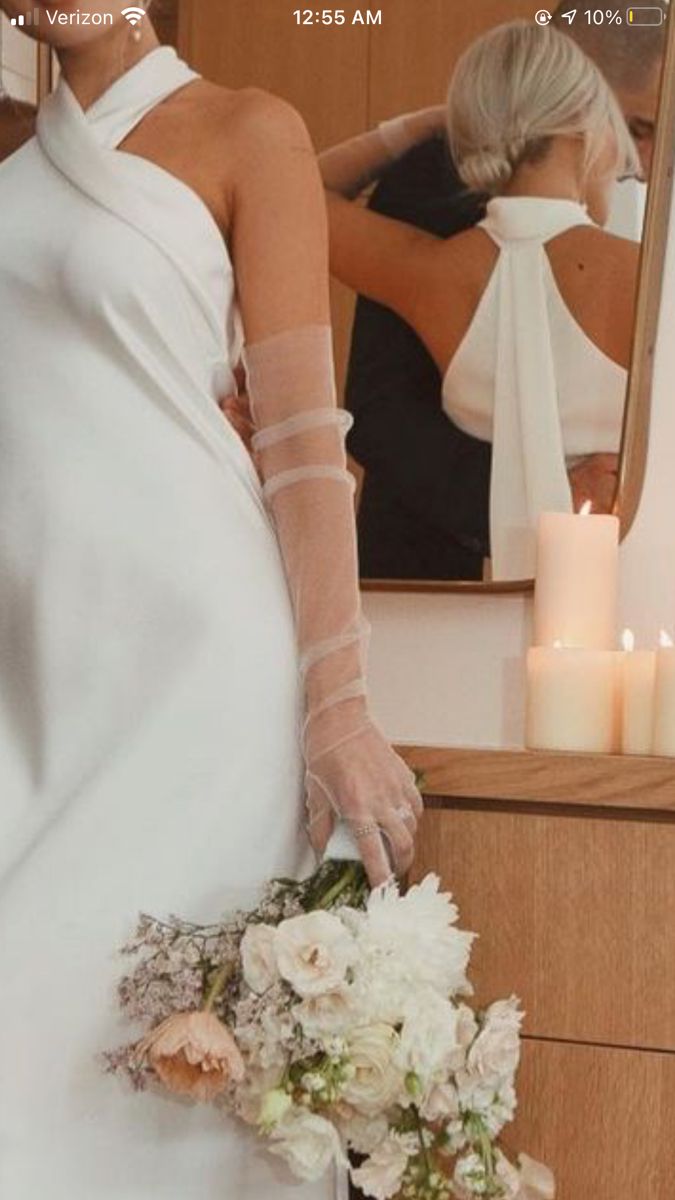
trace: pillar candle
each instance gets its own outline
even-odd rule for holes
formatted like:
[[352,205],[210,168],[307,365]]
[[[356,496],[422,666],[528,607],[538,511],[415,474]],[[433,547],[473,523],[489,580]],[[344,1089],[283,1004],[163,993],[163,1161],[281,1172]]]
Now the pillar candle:
[[659,647],[656,653],[656,672],[654,702],[654,722],[653,753],[661,756],[675,757],[675,649],[671,638],[662,632]]
[[559,641],[565,646],[609,651],[616,645],[619,521],[612,515],[594,515],[584,511],[580,514],[543,513],[539,521],[534,612],[534,645],[552,646]]
[[624,652],[621,664],[621,690],[622,730],[621,747],[624,754],[648,755],[652,753],[654,722],[654,705],[656,654],[652,651],[635,651],[635,638],[630,630],[626,630],[623,637]]
[[618,749],[619,652],[613,651],[593,651],[558,646],[531,648],[527,659],[528,685],[526,735],[526,746],[532,749],[605,753],[611,753]]

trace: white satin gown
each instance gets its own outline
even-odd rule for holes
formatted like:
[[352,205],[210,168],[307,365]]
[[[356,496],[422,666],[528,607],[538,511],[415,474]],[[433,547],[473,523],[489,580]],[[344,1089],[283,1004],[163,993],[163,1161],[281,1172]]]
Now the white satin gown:
[[238,352],[234,273],[220,232],[202,201],[184,184],[151,162],[114,149],[150,109],[196,76],[169,48],[150,53],[84,113],[64,81],[40,109],[37,136],[0,166],[0,1018],[0,1195],[10,1200],[261,1200],[288,1195],[301,1200],[329,1200],[333,1182],[296,1186],[282,1164],[216,1111],[129,1092],[120,1080],[103,1075],[96,1055],[137,1033],[117,1016],[115,985],[126,964],[114,952],[133,930],[139,910],[209,921],[233,905],[254,900],[261,882],[276,873],[302,872],[312,864],[302,825],[302,768],[299,747],[300,696],[293,620],[277,543],[247,451],[216,406],[214,376],[225,385]]

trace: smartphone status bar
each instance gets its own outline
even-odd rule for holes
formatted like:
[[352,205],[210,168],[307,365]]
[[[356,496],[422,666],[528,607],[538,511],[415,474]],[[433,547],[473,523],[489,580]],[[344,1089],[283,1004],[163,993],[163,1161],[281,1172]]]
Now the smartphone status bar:
[[[572,8],[560,15],[570,26],[576,21],[597,25],[620,25],[625,23],[630,26],[659,26],[665,21],[665,14],[663,8],[655,6],[630,6],[625,11],[616,9],[580,9]],[[548,9],[540,9],[535,15],[535,21],[542,26],[549,24],[554,18]]]

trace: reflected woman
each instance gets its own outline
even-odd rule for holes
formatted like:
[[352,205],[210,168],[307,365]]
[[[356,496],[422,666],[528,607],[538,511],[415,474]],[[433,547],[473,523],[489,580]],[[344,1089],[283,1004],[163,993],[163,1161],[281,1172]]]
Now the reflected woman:
[[[102,1073],[97,1054],[119,1040],[114,990],[119,968],[113,949],[132,933],[139,909],[202,921],[254,900],[264,880],[311,866],[301,800],[307,795],[313,846],[322,851],[337,813],[350,822],[373,883],[381,882],[394,866],[407,869],[421,803],[413,778],[370,717],[365,688],[352,495],[333,383],[324,195],[308,135],[296,112],[264,92],[221,89],[198,78],[169,48],[160,48],[149,20],[130,28],[119,0],[93,0],[87,11],[115,16],[111,26],[52,22],[54,12],[77,17],[75,5],[1,0],[10,17],[39,10],[38,34],[56,48],[62,70],[58,88],[39,108],[36,136],[0,165],[0,958],[0,1191],[14,1200],[100,1200],[111,1195],[186,1200],[332,1199],[332,1181],[301,1184],[213,1109],[191,1109],[154,1096],[131,1097]],[[230,388],[243,341],[263,485],[240,438],[222,416],[216,398]]]
[[[571,40],[554,29],[518,21],[492,31],[469,48],[454,71],[447,106],[399,118],[322,154],[320,162],[329,202],[332,268],[337,276],[363,294],[392,308],[417,331],[443,375],[443,402],[447,415],[465,432],[492,445],[490,524],[493,578],[505,580],[530,577],[534,569],[534,528],[542,509],[570,510],[572,502],[567,470],[583,455],[618,452],[631,346],[639,250],[636,245],[603,231],[617,177],[638,172],[637,154],[617,102],[598,69]],[[395,159],[445,125],[458,173],[468,188],[491,195],[485,219],[475,228],[445,240],[350,203]]]

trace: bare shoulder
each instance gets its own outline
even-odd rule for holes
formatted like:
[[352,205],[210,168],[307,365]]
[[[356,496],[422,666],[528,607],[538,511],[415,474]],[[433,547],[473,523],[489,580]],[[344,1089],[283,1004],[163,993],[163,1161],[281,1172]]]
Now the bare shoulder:
[[640,256],[640,245],[633,241],[620,237],[594,226],[580,226],[566,232],[549,243],[549,256],[555,268],[565,268],[569,271],[591,272],[598,278],[616,279],[617,275],[631,277],[637,273]]
[[249,154],[257,148],[267,152],[272,150],[311,149],[311,141],[305,124],[299,113],[286,101],[260,88],[228,89],[201,79],[185,92],[186,102],[198,109],[200,122],[205,122],[212,136],[226,139],[230,149],[242,148]]

